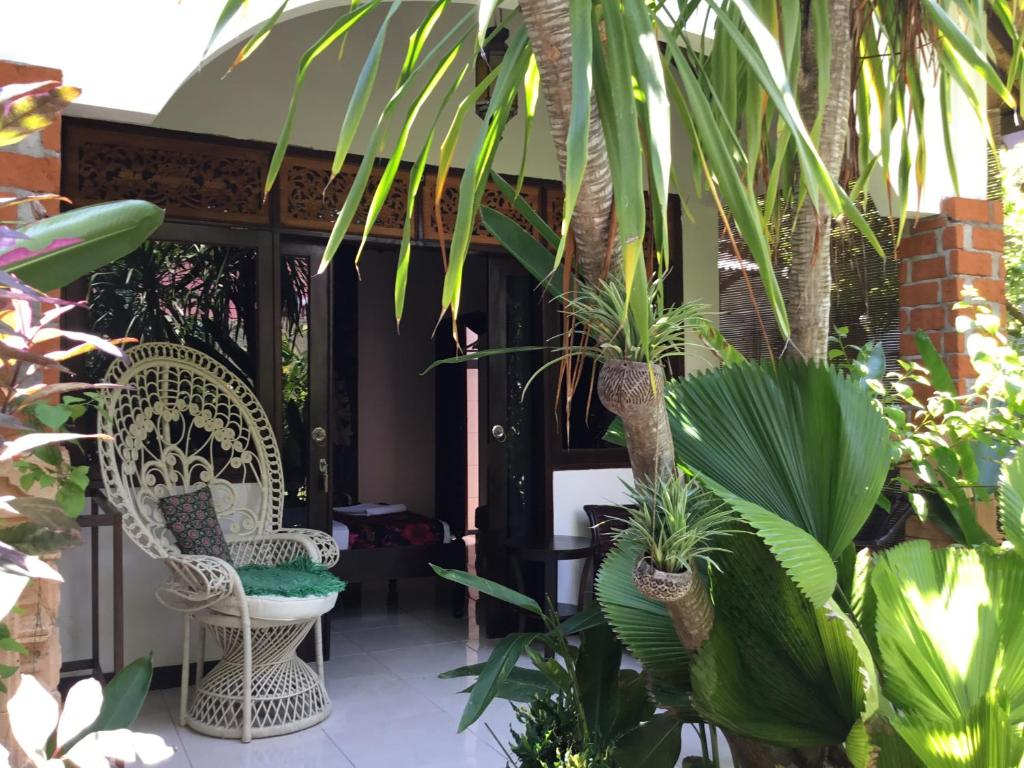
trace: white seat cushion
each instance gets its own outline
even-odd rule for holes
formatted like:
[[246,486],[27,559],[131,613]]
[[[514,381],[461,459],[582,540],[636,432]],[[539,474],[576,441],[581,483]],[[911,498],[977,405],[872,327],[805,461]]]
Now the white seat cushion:
[[[337,593],[324,596],[290,597],[268,595],[246,596],[250,618],[275,621],[295,621],[316,618],[332,610],[337,600]],[[217,606],[213,610],[230,615],[238,615],[238,611]]]

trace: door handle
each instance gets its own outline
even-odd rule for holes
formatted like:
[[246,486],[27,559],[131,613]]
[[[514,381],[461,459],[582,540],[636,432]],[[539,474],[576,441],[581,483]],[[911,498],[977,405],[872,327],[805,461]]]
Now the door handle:
[[502,424],[494,424],[491,429],[491,434],[494,439],[498,442],[504,442],[507,437],[505,429]]
[[320,458],[318,462],[318,467],[320,475],[320,481],[321,489],[325,494],[329,488],[329,474],[328,472],[329,466],[327,458]]
[[325,445],[327,440],[327,432],[325,428],[321,426],[315,426],[311,432],[311,438],[314,443],[319,446]]

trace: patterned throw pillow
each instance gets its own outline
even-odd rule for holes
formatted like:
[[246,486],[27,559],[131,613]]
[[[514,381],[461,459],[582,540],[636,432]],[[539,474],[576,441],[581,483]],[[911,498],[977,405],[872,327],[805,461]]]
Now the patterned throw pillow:
[[231,556],[213,504],[210,489],[204,486],[194,491],[159,499],[159,505],[167,527],[176,539],[179,548],[183,554],[205,555],[217,557],[231,563]]

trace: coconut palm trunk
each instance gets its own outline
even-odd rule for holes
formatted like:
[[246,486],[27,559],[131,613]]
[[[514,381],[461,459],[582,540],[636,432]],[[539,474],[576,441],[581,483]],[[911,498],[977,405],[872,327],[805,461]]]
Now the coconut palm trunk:
[[[830,254],[832,218],[824,201],[819,200],[815,206],[806,200],[797,212],[792,241],[793,251],[789,272],[787,306],[792,334],[787,352],[791,356],[814,360],[826,360],[830,325],[831,277]],[[817,143],[819,152],[831,176],[838,178],[845,153],[849,126],[849,103],[854,49],[852,28],[853,0],[828,0],[828,13],[831,42],[830,72],[819,73],[816,42],[808,14],[806,19],[801,56],[801,77],[799,85],[800,110],[806,125],[813,126],[818,113],[819,77],[828,76],[829,90],[823,107]]]
[[[623,420],[633,474],[638,479],[652,479],[658,475],[673,472],[676,464],[662,385],[652,388],[646,363],[603,366],[599,374],[604,405]],[[572,220],[576,269],[582,279],[592,284],[616,272],[620,259],[620,248],[611,226],[614,200],[610,164],[596,99],[591,104],[587,166]],[[567,138],[572,100],[572,41],[568,0],[521,0],[520,6],[540,74],[553,139],[563,179],[565,172]],[[663,385],[663,373],[656,378]]]
[[[606,407],[622,419],[634,478],[647,481],[675,472],[675,454],[664,394],[664,370],[656,367],[653,388],[647,363],[640,361],[609,361],[601,366],[598,383],[599,396]],[[587,168],[572,222],[577,272],[582,279],[595,283],[617,268],[620,254],[610,223],[614,201],[609,160],[596,101],[592,103]],[[572,97],[572,41],[567,0],[520,0],[520,7],[538,66],[555,148],[564,180],[567,136]],[[684,648],[696,654],[712,630],[714,615],[703,581],[688,588],[662,595]],[[800,767],[829,764],[803,753],[750,740],[729,738],[739,766],[743,768],[772,768],[779,765]],[[828,290],[826,282],[824,327],[827,340]],[[849,17],[850,0],[833,1],[833,6],[845,5]],[[649,573],[643,583],[654,580]],[[825,257],[826,281],[829,262]]]

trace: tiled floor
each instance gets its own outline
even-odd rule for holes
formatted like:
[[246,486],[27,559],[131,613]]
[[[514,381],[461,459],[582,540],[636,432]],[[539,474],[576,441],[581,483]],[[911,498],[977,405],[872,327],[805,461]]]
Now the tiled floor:
[[[419,768],[502,768],[507,764],[491,731],[504,743],[514,718],[511,706],[505,701],[494,701],[483,718],[460,735],[455,731],[466,697],[460,693],[467,681],[438,679],[439,672],[486,659],[495,642],[480,639],[473,620],[454,620],[442,609],[436,608],[429,585],[405,582],[400,591],[401,602],[398,612],[387,612],[382,594],[366,588],[360,612],[348,610],[332,621],[332,655],[326,669],[327,687],[334,706],[329,718],[316,727],[288,736],[257,740],[247,744],[202,736],[175,724],[178,700],[178,689],[152,692],[134,729],[159,734],[177,751],[172,759],[162,764],[174,768],[381,768],[412,766]],[[692,735],[686,735],[684,755],[700,751]]]

